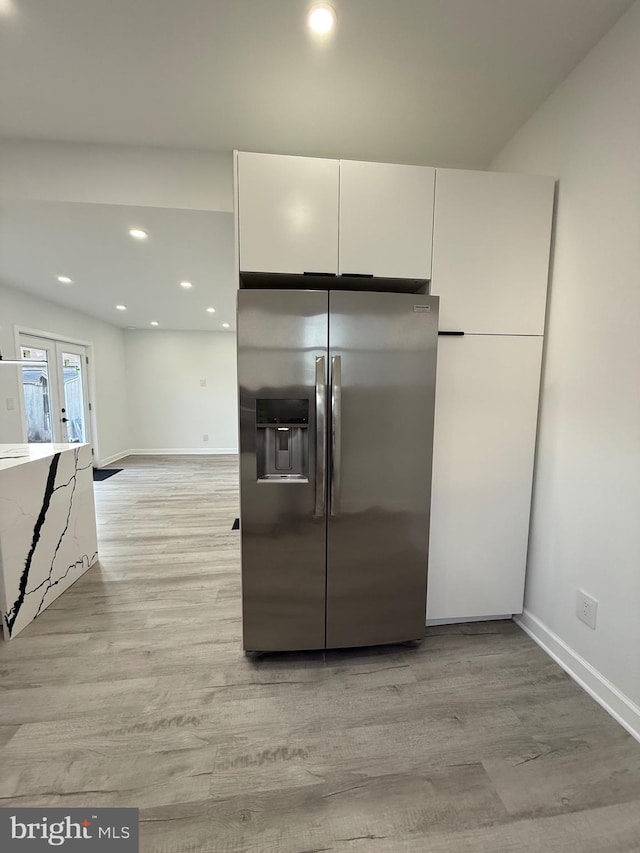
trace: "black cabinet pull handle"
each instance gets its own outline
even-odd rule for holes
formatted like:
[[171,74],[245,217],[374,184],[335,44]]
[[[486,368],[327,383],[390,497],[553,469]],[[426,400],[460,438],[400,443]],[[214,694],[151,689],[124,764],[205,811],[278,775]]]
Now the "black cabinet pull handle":
[[465,335],[464,331],[439,331],[438,334],[440,336],[463,336]]
[[314,276],[333,277],[337,277],[337,273],[326,272],[322,272],[304,271],[302,275],[309,276]]
[[374,277],[373,273],[342,273],[340,277],[345,278],[365,278],[369,279]]

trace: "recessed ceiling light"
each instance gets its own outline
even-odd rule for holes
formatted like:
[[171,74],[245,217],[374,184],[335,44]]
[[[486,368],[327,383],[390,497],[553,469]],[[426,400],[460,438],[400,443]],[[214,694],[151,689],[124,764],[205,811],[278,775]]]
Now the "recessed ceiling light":
[[223,323],[222,326],[224,328],[230,328],[230,324],[228,323]]
[[70,277],[63,275],[59,275],[56,280],[60,283],[64,284],[68,284],[72,283],[72,279]]
[[206,311],[209,313],[215,313],[216,309],[213,307],[207,307]]
[[308,25],[312,32],[318,35],[325,35],[332,31],[336,22],[336,13],[332,6],[326,3],[317,3],[313,5],[308,14],[307,21]]
[[151,320],[150,325],[155,327],[160,325],[158,321],[152,321]]
[[140,240],[148,239],[148,233],[141,229],[134,228],[129,230],[129,235],[134,238]]
[[127,310],[126,306],[121,304],[119,304],[115,306],[117,310],[122,311],[123,311]]
[[188,281],[180,281],[180,286],[185,289],[189,289],[192,288],[192,283]]

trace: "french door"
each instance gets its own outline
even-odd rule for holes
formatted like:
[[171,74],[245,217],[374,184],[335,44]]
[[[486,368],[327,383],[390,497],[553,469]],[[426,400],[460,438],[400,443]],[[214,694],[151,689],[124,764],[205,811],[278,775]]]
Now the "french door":
[[[53,442],[58,443],[82,443],[91,441],[87,373],[87,354],[84,346],[61,341],[20,334],[20,358],[26,363],[22,370],[22,390],[27,439],[29,443]],[[27,362],[37,362],[31,366]]]

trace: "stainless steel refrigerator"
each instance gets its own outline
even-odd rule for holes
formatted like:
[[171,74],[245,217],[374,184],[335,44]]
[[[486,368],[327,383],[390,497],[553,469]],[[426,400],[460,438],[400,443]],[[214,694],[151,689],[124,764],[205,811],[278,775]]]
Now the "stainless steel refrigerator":
[[425,627],[438,309],[438,297],[386,292],[245,289],[238,292],[238,379],[239,383],[243,641],[246,652],[335,648],[421,640]]

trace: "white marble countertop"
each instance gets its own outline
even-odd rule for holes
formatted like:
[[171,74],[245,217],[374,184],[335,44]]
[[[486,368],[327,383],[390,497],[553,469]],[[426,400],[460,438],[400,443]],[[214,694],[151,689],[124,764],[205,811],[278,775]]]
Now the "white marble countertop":
[[28,444],[25,443],[21,444],[0,444],[0,473],[5,470],[34,461],[51,457],[56,453],[77,449],[83,445],[79,443],[36,443]]

